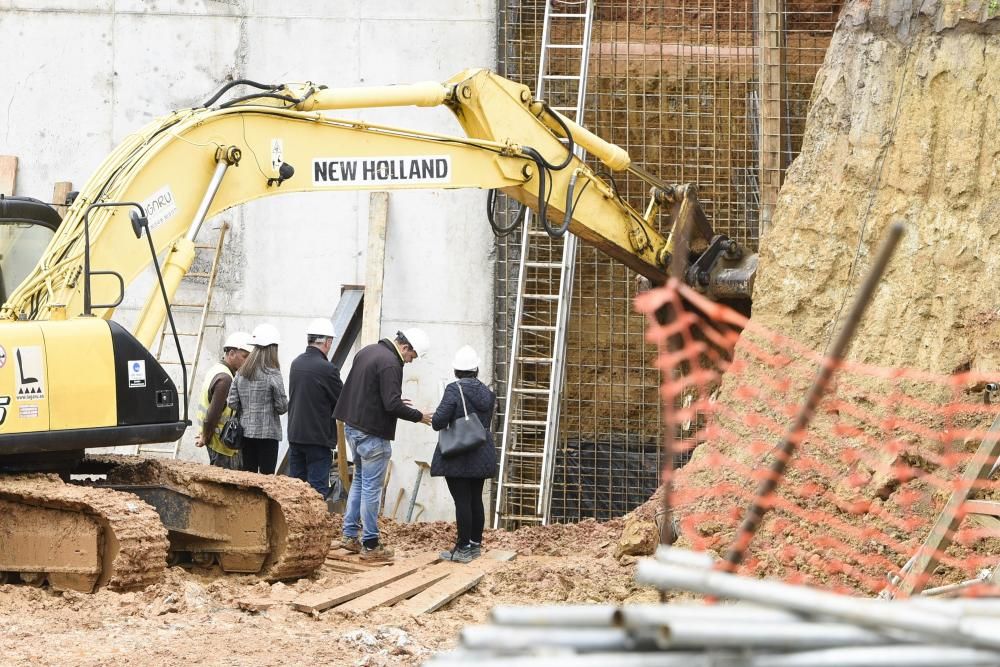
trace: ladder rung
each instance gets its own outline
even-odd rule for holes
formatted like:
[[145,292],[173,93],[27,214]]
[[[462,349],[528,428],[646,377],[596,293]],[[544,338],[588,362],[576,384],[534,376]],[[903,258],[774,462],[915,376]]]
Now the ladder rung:
[[172,303],[171,308],[197,309],[201,309],[204,308],[205,304],[187,303]]
[[541,490],[541,484],[533,483],[529,484],[525,483],[503,483],[503,488],[524,489],[536,489]]
[[529,331],[555,331],[557,327],[548,325],[520,325],[518,328],[522,330]]
[[512,424],[529,426],[547,426],[547,421],[532,420],[528,420],[512,419],[511,422]]
[[587,13],[553,13],[548,16],[551,18],[583,18],[587,16]]
[[194,246],[197,249],[216,249],[216,244],[200,243],[195,243]]
[[560,295],[556,294],[524,294],[524,299],[545,300],[553,301],[559,299]]
[[544,262],[530,261],[525,263],[527,267],[534,268],[562,268],[562,262]]
[[531,515],[507,515],[501,514],[501,521],[523,521],[542,522],[542,517]]
[[549,44],[544,47],[550,49],[583,49],[585,45],[579,44],[565,45]]
[[551,109],[558,111],[571,111],[575,113],[576,111],[576,107],[562,106],[552,106]]
[[549,389],[520,388],[519,388],[513,388],[512,391],[516,393],[535,394],[546,394],[551,393]]
[[207,278],[211,275],[207,272],[189,272],[184,276],[186,277]]
[[542,458],[544,454],[537,452],[531,452],[509,451],[506,455],[510,457],[527,458]]
[[[181,364],[179,361],[167,360],[158,360],[159,365],[173,365],[180,366]],[[191,366],[191,361],[187,361],[183,365],[187,366]]]
[[519,363],[527,363],[552,364],[554,359],[549,358],[531,357],[518,357],[517,359]]
[[581,77],[577,75],[544,75],[540,78],[548,80],[563,80],[570,81],[568,80],[580,81]]

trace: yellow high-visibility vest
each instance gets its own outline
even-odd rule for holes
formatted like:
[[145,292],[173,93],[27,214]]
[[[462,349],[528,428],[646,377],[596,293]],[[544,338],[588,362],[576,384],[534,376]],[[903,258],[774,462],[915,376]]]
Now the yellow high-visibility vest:
[[[203,382],[197,416],[199,427],[203,433],[204,422],[210,405],[209,390],[213,379],[220,374],[226,374],[232,379],[234,374],[225,364],[217,363],[207,373]],[[211,439],[206,445],[220,454],[227,456],[234,456],[238,450],[234,450],[227,447],[221,442],[220,435],[225,424],[231,417],[233,412],[227,403],[216,425]]]

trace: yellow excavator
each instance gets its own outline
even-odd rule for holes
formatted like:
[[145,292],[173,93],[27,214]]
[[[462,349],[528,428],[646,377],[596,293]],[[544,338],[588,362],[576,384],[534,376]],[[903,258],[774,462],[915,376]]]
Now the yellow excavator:
[[[631,162],[629,155],[533,98],[527,87],[475,68],[446,81],[384,87],[331,89],[317,84],[267,85],[245,80],[231,81],[202,105],[159,118],[120,144],[79,192],[63,220],[46,204],[22,197],[0,199],[0,569],[0,579],[84,591],[137,588],[159,579],[167,563],[187,561],[279,580],[307,575],[322,565],[332,534],[325,503],[299,480],[231,471],[179,461],[84,456],[87,448],[175,441],[189,425],[188,402],[148,350],[164,325],[174,331],[170,302],[194,259],[194,246],[204,219],[258,197],[304,191],[481,188],[492,193],[486,210],[495,231],[506,225],[495,218],[497,191],[532,209],[550,235],[571,232],[655,282],[667,278],[676,240],[684,236],[682,271],[686,280],[714,298],[749,302],[757,260],[724,235],[714,234],[698,203],[694,186],[669,186]],[[450,136],[330,117],[331,110],[444,105],[453,112],[467,136]],[[152,266],[157,280],[130,332],[111,319],[128,285]],[[651,186],[645,208],[633,208],[598,170],[631,172]],[[577,145],[587,149],[595,168],[573,155]],[[253,91],[235,96],[237,85]]]

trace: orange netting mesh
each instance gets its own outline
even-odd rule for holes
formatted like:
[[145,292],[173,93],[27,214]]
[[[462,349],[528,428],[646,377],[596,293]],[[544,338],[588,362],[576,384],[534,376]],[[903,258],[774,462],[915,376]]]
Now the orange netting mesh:
[[[748,546],[739,572],[869,595],[881,591],[923,544],[1000,409],[983,401],[994,376],[965,371],[943,377],[916,370],[842,362],[804,432],[790,437],[798,445],[772,495],[761,500],[768,513],[753,536],[739,529],[762,481],[770,476],[777,444],[786,437],[825,357],[795,342],[793,332],[771,332],[724,306],[707,300],[689,288],[673,282],[636,297],[637,309],[648,316],[647,339],[658,346],[668,451],[664,460],[693,449],[691,461],[674,473],[666,469],[670,506],[679,524],[682,545],[724,555],[736,544]],[[969,515],[944,545],[936,569],[919,578],[919,589],[971,579],[1000,562],[1000,519]],[[999,497],[997,481],[977,481],[970,496],[981,501]]]

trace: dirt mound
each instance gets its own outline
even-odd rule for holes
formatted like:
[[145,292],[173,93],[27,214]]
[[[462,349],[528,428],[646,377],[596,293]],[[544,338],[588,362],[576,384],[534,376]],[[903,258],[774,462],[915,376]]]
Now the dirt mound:
[[[488,548],[517,549],[518,559],[487,575],[478,586],[429,616],[405,617],[391,607],[349,616],[332,610],[315,617],[296,611],[287,603],[298,595],[345,583],[353,577],[324,566],[315,576],[290,583],[269,583],[253,576],[220,576],[215,572],[169,568],[162,582],[128,594],[104,590],[92,595],[61,593],[26,586],[0,585],[0,647],[5,665],[163,665],[172,664],[255,665],[318,664],[381,666],[422,664],[435,652],[453,647],[462,626],[485,622],[489,609],[498,604],[533,604],[547,602],[594,602],[656,601],[657,593],[634,585],[633,567],[610,558],[610,544],[621,526],[585,522],[579,525],[529,528],[508,535],[491,531],[484,538]],[[427,551],[445,547],[454,540],[454,525],[442,522],[409,525],[386,520],[382,527],[387,540],[402,553]],[[337,533],[342,521],[334,516]]]
[[[1000,256],[994,250],[999,228],[1000,122],[995,101],[1000,93],[1000,75],[993,64],[1000,53],[999,21],[988,4],[899,1],[887,3],[854,2],[846,6],[815,86],[801,154],[789,170],[770,231],[762,238],[759,276],[754,291],[753,322],[773,331],[787,332],[810,349],[823,353],[839,325],[889,223],[903,221],[908,230],[847,354],[849,359],[867,364],[914,368],[939,374],[1000,369],[1000,320],[996,295]],[[770,514],[753,543],[757,574],[794,577],[869,593],[911,554],[947,497],[917,479],[888,488],[878,483],[880,471],[901,455],[917,468],[941,454],[937,443],[921,437],[908,438],[902,455],[890,450],[883,432],[869,449],[885,448],[883,461],[862,467],[842,456],[835,437],[811,469],[792,469],[786,488],[813,488],[808,496],[785,495],[792,508]],[[703,443],[676,481],[679,494],[687,498],[680,512],[686,539],[723,550],[731,540],[746,498],[758,484],[743,467],[760,469],[777,437],[759,426],[767,421],[789,425],[788,406],[800,401],[811,375],[794,377],[781,398],[746,411],[745,387],[768,387],[776,367],[756,363],[745,340],[736,346],[736,359],[750,365],[738,382],[726,381],[717,402],[739,412],[725,425],[736,437]],[[845,566],[830,576],[830,553],[820,539],[831,534],[835,522],[846,551],[874,556],[851,574]],[[877,403],[881,381],[855,377],[849,400]],[[930,384],[910,387],[910,398],[932,404],[948,399],[948,392]],[[837,415],[821,413],[814,427],[832,432]],[[939,419],[913,414],[915,427],[940,427]],[[816,511],[829,518],[826,525],[814,521]],[[894,520],[919,518],[919,526]],[[848,496],[859,502],[837,503]]]

